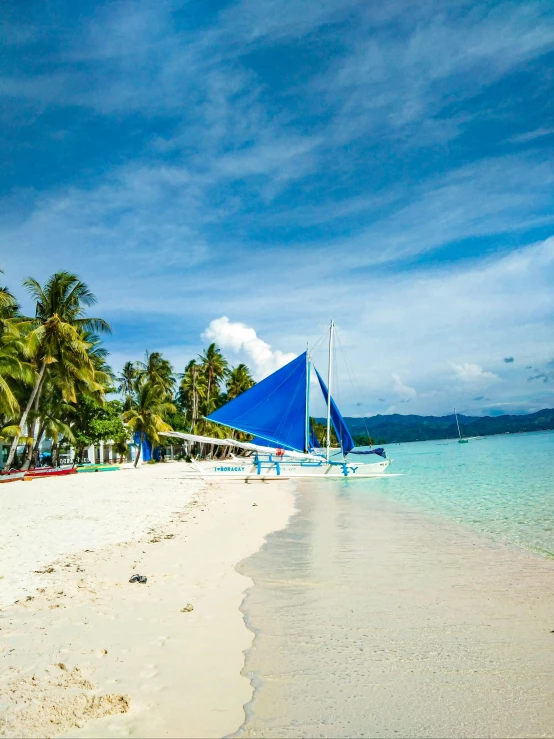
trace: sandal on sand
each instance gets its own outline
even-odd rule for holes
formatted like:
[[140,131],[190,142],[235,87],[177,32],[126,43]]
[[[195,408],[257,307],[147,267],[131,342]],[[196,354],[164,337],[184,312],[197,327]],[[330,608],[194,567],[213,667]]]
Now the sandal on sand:
[[133,583],[139,581],[140,581],[141,576],[137,574],[135,574],[129,579],[129,583]]
[[138,582],[142,584],[146,583],[147,581],[147,577],[145,576],[139,576],[138,578]]

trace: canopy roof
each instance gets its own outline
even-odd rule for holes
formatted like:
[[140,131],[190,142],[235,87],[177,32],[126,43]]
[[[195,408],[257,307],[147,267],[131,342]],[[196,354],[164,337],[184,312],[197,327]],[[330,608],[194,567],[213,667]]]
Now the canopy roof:
[[234,443],[230,440],[203,436],[186,433],[172,431],[170,432],[159,432],[159,436],[164,436],[181,439],[186,441],[210,444],[228,446],[232,445]]

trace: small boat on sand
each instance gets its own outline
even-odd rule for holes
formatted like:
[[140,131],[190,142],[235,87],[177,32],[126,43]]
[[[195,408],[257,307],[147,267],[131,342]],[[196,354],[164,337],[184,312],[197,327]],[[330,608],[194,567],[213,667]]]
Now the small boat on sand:
[[107,472],[116,471],[120,469],[120,465],[100,464],[95,464],[93,465],[85,465],[77,467],[77,473]]
[[25,472],[19,471],[15,471],[7,472],[0,472],[0,484],[12,482],[17,481],[23,481]]
[[37,468],[24,472],[24,477],[29,478],[56,477],[65,476],[71,474],[75,474],[77,470],[74,466],[70,465],[59,467],[47,467]]

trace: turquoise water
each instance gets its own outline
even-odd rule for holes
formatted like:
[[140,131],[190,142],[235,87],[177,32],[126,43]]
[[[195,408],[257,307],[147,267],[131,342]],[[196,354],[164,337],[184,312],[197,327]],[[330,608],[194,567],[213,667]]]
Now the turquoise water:
[[[398,501],[431,513],[437,513],[518,545],[548,553],[554,553],[554,431],[541,433],[493,436],[472,440],[465,444],[449,441],[418,442],[386,446],[387,456],[395,461],[388,471],[405,473],[405,476],[383,480],[378,491]],[[378,490],[372,482],[366,484],[367,489]],[[360,487],[356,494],[363,493]]]
[[[389,471],[406,473],[389,479],[304,481],[297,486],[297,512],[284,530],[273,533],[260,551],[243,562],[239,569],[253,580],[242,607],[247,625],[256,635],[253,648],[246,653],[245,672],[256,689],[237,737],[506,737],[552,736],[554,721],[553,599],[552,590],[554,539],[554,432],[473,439],[469,443],[427,442],[388,446],[387,453],[395,461]],[[532,556],[518,547],[530,548],[544,556]]]

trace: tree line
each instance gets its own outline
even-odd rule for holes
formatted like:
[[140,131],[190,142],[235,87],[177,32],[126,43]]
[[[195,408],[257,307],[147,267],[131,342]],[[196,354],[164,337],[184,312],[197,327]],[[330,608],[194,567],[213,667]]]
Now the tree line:
[[[52,439],[52,463],[56,464],[61,446],[75,446],[78,460],[84,457],[89,446],[103,440],[113,440],[117,453],[126,454],[128,437],[137,435],[141,441],[147,436],[155,448],[161,443],[159,432],[175,430],[209,435],[221,438],[230,435],[230,431],[204,419],[211,412],[254,385],[249,368],[244,363],[232,368],[215,344],[211,344],[201,355],[189,362],[182,373],[176,373],[170,362],[158,352],[147,352],[143,361],[128,361],[117,376],[107,362],[108,352],[102,342],[102,336],[111,333],[111,326],[103,319],[86,315],[97,299],[85,283],[72,273],[61,271],[50,276],[43,285],[33,278],[24,279],[23,286],[34,304],[34,316],[26,316],[12,291],[0,286],[0,440],[10,445],[5,470],[17,466],[26,469],[37,464],[41,442],[46,438]],[[120,399],[109,399],[116,393]]]
[[[219,438],[232,438],[246,442],[253,437],[210,422],[206,417],[253,386],[255,382],[245,363],[232,367],[214,342],[178,373],[161,353],[146,351],[144,360],[127,361],[118,375],[108,364],[108,352],[101,339],[113,330],[104,319],[88,316],[88,310],[96,304],[96,297],[79,277],[67,271],[60,271],[50,276],[42,285],[32,277],[22,283],[34,306],[34,316],[26,316],[13,293],[6,287],[0,287],[0,441],[10,445],[4,468],[18,467],[25,469],[38,465],[41,442],[46,438],[52,441],[51,464],[58,463],[61,448],[75,447],[77,461],[84,461],[89,447],[102,441],[113,441],[116,453],[126,455],[130,437],[138,441],[138,465],[144,439],[148,438],[154,449],[162,444],[161,432],[174,430]],[[312,428],[321,446],[325,445],[326,427],[312,419]],[[337,440],[333,430],[331,443],[336,446]]]

